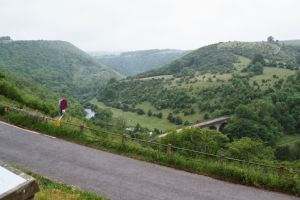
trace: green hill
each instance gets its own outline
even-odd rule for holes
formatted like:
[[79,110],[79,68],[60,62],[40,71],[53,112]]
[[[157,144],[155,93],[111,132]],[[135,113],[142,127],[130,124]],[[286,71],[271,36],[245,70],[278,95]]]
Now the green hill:
[[149,70],[158,68],[164,65],[168,64],[177,59],[183,56],[189,52],[189,51],[166,49],[161,50],[157,49],[150,50],[136,51],[129,52],[125,52],[118,54],[114,54],[108,55],[104,54],[93,54],[94,58],[105,64],[110,67],[122,74],[129,76],[135,75]]
[[118,73],[100,64],[87,54],[73,45],[67,42],[59,41],[15,41],[9,40],[5,39],[0,40],[0,70],[3,72],[8,72],[15,73],[21,76],[32,79],[46,88],[59,93],[74,97],[78,99],[83,99],[94,94],[95,90],[112,77],[117,78],[121,77]]
[[[27,109],[34,110],[41,113],[54,117],[58,115],[58,100],[63,96],[53,92],[43,86],[32,79],[21,76],[16,73],[7,72],[3,73],[3,71],[0,75],[0,105],[11,105],[22,108],[24,107]],[[83,107],[71,98],[68,98],[69,102],[69,108],[66,116],[72,115],[71,116],[79,118],[83,118],[85,115]]]
[[266,66],[288,68],[297,67],[300,63],[300,48],[296,46],[282,45],[282,43],[276,42],[228,42],[224,43],[219,43],[200,48],[161,68],[140,74],[139,77],[145,77],[163,75],[185,76],[197,73],[216,72],[229,72],[233,70],[234,64],[239,62],[239,57],[244,57],[249,59],[253,58],[255,54],[261,54],[264,58],[266,62]]
[[271,43],[263,42],[250,43],[246,42],[227,42],[207,46],[194,51],[164,67],[118,81],[114,80],[109,81],[107,85],[99,89],[97,98],[90,102],[102,108],[111,108],[120,117],[132,120],[127,122],[131,126],[138,124],[152,129],[156,127],[163,130],[185,126],[207,119],[225,115],[232,116],[232,120],[223,131],[232,139],[247,137],[273,143],[284,134],[295,134],[299,132],[300,119],[298,113],[300,109],[297,102],[300,96],[300,72],[296,72],[300,65],[298,58],[300,52],[298,47],[280,44],[275,42]]
[[286,41],[282,41],[280,42],[286,45],[295,46],[300,46],[300,40],[284,40]]

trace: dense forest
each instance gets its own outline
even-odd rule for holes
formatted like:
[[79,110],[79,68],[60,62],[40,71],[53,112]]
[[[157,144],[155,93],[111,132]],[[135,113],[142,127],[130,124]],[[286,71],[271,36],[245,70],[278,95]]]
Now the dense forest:
[[0,68],[2,72],[9,72],[17,74],[24,77],[32,79],[49,89],[53,91],[73,97],[82,100],[93,95],[96,88],[100,87],[103,84],[111,77],[120,78],[121,76],[116,72],[99,63],[87,54],[70,43],[61,41],[17,41],[9,40],[5,42],[0,40]]

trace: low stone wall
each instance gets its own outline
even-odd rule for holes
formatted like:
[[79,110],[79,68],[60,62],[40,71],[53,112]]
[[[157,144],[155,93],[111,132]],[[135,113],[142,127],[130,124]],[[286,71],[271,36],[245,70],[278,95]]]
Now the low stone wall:
[[21,171],[14,168],[4,163],[0,162],[0,200],[33,200],[35,195],[39,190],[39,189],[38,185],[36,181],[33,177],[29,176]]

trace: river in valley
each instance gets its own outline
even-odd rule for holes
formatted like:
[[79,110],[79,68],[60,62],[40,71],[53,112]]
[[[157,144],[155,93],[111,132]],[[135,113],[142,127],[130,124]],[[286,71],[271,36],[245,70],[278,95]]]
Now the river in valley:
[[94,117],[95,116],[95,112],[92,110],[88,108],[84,109],[86,113],[86,117],[84,118],[89,119],[90,119]]

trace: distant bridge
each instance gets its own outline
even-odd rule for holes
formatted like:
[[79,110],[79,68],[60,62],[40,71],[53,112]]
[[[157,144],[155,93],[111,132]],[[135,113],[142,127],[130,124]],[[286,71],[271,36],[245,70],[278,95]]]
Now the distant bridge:
[[[200,122],[191,126],[185,127],[186,128],[205,128],[214,129],[218,131],[220,131],[220,130],[224,125],[228,123],[229,117],[227,116],[222,116],[224,117],[220,117],[213,119],[209,120]],[[163,137],[170,133],[166,133],[161,135],[158,137]],[[182,128],[175,130],[178,132],[182,131]]]
[[224,117],[220,117],[213,119],[209,120],[200,122],[200,123],[190,126],[188,127],[191,128],[204,128],[217,129],[215,130],[219,131],[221,127],[228,123],[229,117],[227,116],[222,116]]

